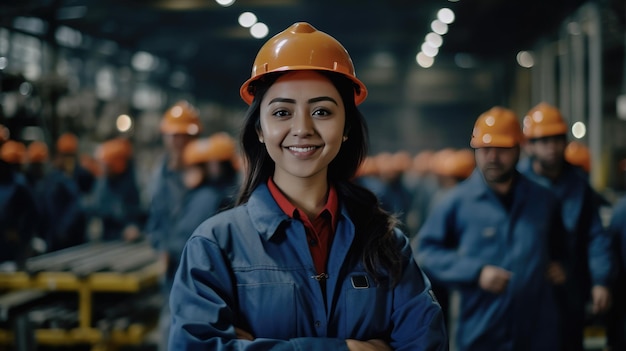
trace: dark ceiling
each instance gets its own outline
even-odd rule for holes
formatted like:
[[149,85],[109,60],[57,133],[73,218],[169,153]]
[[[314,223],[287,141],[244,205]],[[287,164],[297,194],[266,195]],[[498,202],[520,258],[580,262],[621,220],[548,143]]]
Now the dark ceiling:
[[[52,23],[77,29],[93,38],[111,40],[128,52],[145,51],[167,60],[171,67],[184,67],[195,80],[193,94],[217,96],[222,99],[238,98],[238,87],[249,75],[254,56],[265,40],[254,39],[237,22],[238,15],[245,11],[254,12],[260,21],[269,25],[270,37],[297,21],[306,21],[337,38],[349,50],[358,71],[375,53],[388,52],[403,69],[415,64],[414,58],[439,8],[448,7],[456,13],[456,20],[450,26],[439,55],[443,59],[461,53],[496,59],[513,55],[520,50],[527,49],[541,36],[557,30],[560,22],[582,4],[583,0],[463,0],[452,2],[441,0],[238,0],[231,7],[221,7],[213,0],[30,0],[0,1],[0,26],[11,27],[16,16],[30,16],[41,17]],[[126,55],[120,55],[119,60],[129,59]]]

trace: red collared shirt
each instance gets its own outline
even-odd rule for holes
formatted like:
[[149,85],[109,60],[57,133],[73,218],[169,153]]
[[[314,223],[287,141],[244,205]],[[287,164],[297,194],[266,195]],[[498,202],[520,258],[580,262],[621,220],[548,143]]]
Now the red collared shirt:
[[311,221],[303,211],[292,204],[277,186],[270,177],[267,183],[270,193],[277,203],[281,210],[291,218],[297,219],[302,221],[304,225],[311,255],[318,275],[326,272],[326,264],[328,260],[328,255],[335,231],[337,222],[338,200],[336,189],[330,185],[327,202],[319,214]]

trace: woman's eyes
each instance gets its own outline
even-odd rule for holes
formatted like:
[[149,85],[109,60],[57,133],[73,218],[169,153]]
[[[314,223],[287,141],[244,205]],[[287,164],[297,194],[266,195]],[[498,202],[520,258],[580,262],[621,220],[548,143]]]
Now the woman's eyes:
[[[311,113],[312,116],[324,117],[329,116],[332,114],[330,110],[323,108],[314,109]],[[282,109],[274,111],[272,115],[276,117],[282,117],[282,118],[291,116],[292,112],[288,110],[284,109]]]

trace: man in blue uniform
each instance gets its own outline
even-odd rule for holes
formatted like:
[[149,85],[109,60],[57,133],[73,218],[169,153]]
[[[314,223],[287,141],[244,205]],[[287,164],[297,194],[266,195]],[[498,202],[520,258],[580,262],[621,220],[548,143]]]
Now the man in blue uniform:
[[459,290],[460,306],[456,343],[459,351],[480,350],[558,350],[560,346],[559,329],[560,324],[555,298],[555,284],[562,284],[566,278],[561,262],[564,249],[559,247],[563,230],[556,197],[548,190],[536,184],[517,172],[515,168],[520,156],[520,147],[523,137],[519,122],[513,111],[498,106],[480,115],[476,121],[470,145],[475,149],[476,168],[470,177],[453,189],[435,206],[418,234],[417,260],[427,274],[450,287]]
[[[164,145],[166,150],[164,156],[157,165],[151,181],[149,193],[151,197],[145,229],[145,233],[159,254],[164,267],[168,266],[170,248],[168,247],[175,220],[183,209],[184,197],[187,191],[183,178],[183,152],[187,144],[198,137],[202,129],[198,112],[194,106],[186,101],[179,101],[165,112],[161,121],[160,129]],[[164,303],[160,319],[162,331],[161,335],[167,336],[169,325],[169,307]],[[164,280],[161,285],[164,289],[163,294],[166,301],[169,294],[169,285]],[[159,350],[167,350],[167,338],[163,337],[159,346]]]
[[592,313],[597,314],[606,312],[610,305],[611,297],[609,288],[612,266],[610,239],[602,224],[599,212],[599,198],[589,184],[586,173],[580,168],[566,162],[565,151],[567,144],[566,135],[569,130],[558,109],[546,103],[540,103],[528,112],[523,123],[525,136],[528,140],[526,151],[531,156],[519,162],[518,169],[531,179],[551,189],[561,202],[561,216],[567,232],[565,239],[569,260],[566,266],[569,278],[566,287],[567,292],[564,307],[565,323],[564,337],[566,344],[565,350],[583,351],[583,331],[585,320],[587,301],[592,300]]

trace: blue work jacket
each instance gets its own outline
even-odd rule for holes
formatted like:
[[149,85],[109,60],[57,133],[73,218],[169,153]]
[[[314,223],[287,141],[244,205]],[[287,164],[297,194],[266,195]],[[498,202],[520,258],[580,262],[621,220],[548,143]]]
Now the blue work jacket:
[[626,280],[623,280],[626,272],[626,196],[618,201],[613,207],[609,229],[615,244],[614,246],[616,255],[616,263],[619,265],[618,270],[622,275],[621,285],[626,285]]
[[46,174],[32,185],[33,192],[40,212],[39,235],[47,242],[47,252],[55,251],[82,244],[86,242],[85,232],[87,228],[87,221],[86,212],[81,202],[81,195],[80,190],[74,179],[54,168],[49,170]]
[[[555,300],[555,290],[546,277],[549,262],[560,259],[562,249],[555,246],[558,238],[551,239],[556,233],[564,231],[561,224],[559,229],[558,202],[550,191],[530,181],[518,173],[512,189],[512,202],[508,210],[495,193],[487,185],[479,171],[475,170],[471,177],[450,190],[433,209],[419,233],[416,257],[426,274],[459,291],[460,303],[456,338],[459,351],[492,350],[504,351],[513,350],[559,350],[559,323]],[[485,265],[495,265],[513,273],[505,290],[498,295],[481,289],[478,282],[481,271]]]
[[134,225],[140,228],[142,227],[142,217],[143,211],[140,201],[140,190],[135,175],[134,163],[129,163],[126,170],[122,174],[111,176],[103,176],[98,179],[93,192],[93,206],[91,209],[92,215],[101,218],[103,228],[102,239],[107,241],[116,240],[124,240],[123,236],[123,232],[126,227],[130,225]]
[[599,212],[599,203],[594,191],[580,169],[567,163],[560,177],[553,181],[546,177],[539,175],[533,170],[531,158],[527,158],[520,161],[517,169],[532,180],[551,189],[560,201],[563,224],[567,230],[566,243],[568,250],[568,257],[572,259],[569,265],[570,281],[568,285],[575,288],[577,292],[569,291],[576,294],[580,305],[584,307],[584,303],[589,297],[591,285],[609,286],[614,272],[611,251],[611,240],[610,236],[603,226]]
[[182,171],[176,170],[171,170],[167,168],[168,158],[164,156],[157,165],[150,181],[149,188],[150,200],[145,227],[145,231],[155,249],[159,251],[166,251],[165,244],[172,227],[174,219],[179,214],[184,196],[187,191],[182,179]]
[[168,293],[171,286],[184,247],[187,241],[196,228],[204,221],[218,212],[225,201],[226,194],[215,187],[205,183],[198,187],[193,189],[189,189],[183,198],[181,208],[178,215],[173,221],[170,233],[164,240],[162,247],[168,254],[169,258],[166,273],[166,286]]
[[[307,242],[304,225],[300,220],[290,219],[277,205],[264,183],[255,190],[247,203],[215,215],[201,225],[186,244],[171,292],[170,304],[172,315],[169,350],[302,350],[313,351],[348,350],[345,340],[349,338],[364,340],[379,338],[386,340],[394,350],[447,350],[447,335],[440,307],[431,294],[429,282],[413,259],[407,239],[399,230],[395,234],[402,253],[404,270],[399,284],[392,289],[387,282],[377,285],[361,264],[361,254],[353,249],[354,226],[343,206],[329,256],[325,291],[321,288]],[[254,341],[237,339],[235,327],[248,331],[255,337]]]
[[26,179],[22,174],[9,171],[5,174],[1,174],[6,170],[0,170],[0,263],[6,261],[14,261],[21,267],[30,254],[30,242],[36,231],[36,227],[39,220],[39,212],[36,205],[33,192],[29,187]]

